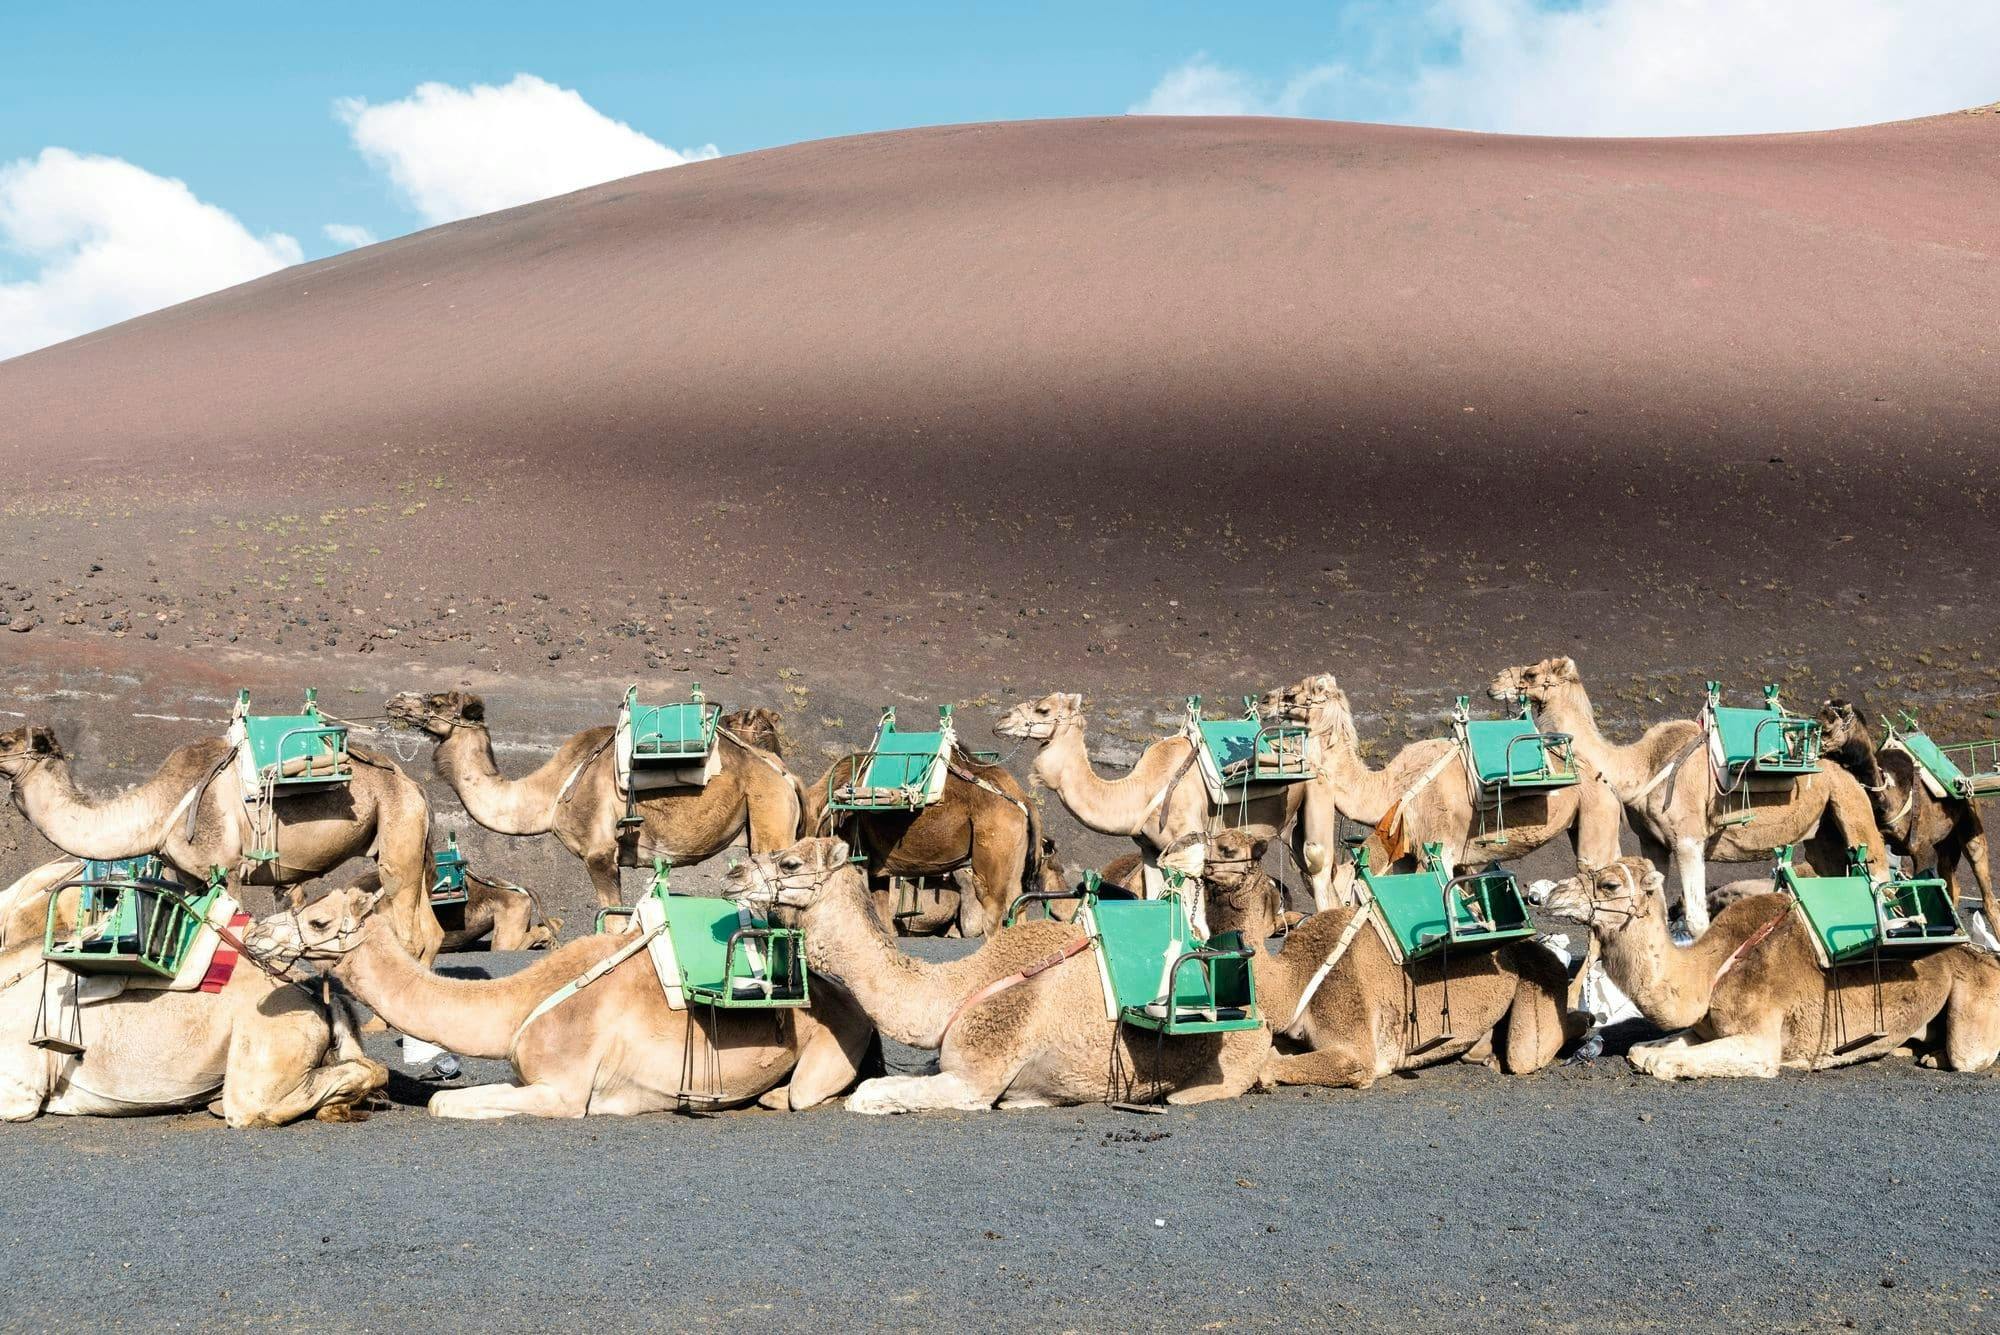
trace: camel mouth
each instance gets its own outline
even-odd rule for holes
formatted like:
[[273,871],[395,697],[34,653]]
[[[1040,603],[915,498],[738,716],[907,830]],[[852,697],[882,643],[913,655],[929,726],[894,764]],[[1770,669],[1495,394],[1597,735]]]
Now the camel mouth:
[[1551,915],[1573,922],[1585,922],[1591,917],[1591,902],[1588,892],[1569,884],[1559,883],[1547,891],[1540,904]]

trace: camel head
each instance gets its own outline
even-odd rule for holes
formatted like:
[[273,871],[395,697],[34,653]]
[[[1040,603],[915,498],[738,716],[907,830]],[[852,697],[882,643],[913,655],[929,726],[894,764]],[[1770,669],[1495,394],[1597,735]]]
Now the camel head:
[[1206,895],[1205,914],[1210,932],[1241,931],[1246,942],[1261,942],[1275,933],[1284,918],[1283,900],[1275,881],[1261,869],[1263,856],[1278,832],[1267,824],[1220,830],[1208,840],[1202,876]]
[[720,726],[748,744],[775,755],[781,755],[780,733],[781,716],[777,711],[764,707],[750,707],[723,714],[720,719]]
[[1568,657],[1552,657],[1533,664],[1505,669],[1494,678],[1488,689],[1489,698],[1509,704],[1524,698],[1537,704],[1545,703],[1550,693],[1558,686],[1582,682],[1575,660]]
[[1830,753],[1842,752],[1853,743],[1867,741],[1867,718],[1859,708],[1845,699],[1829,698],[1822,704],[1816,716],[1821,725],[1824,751]]
[[54,732],[48,728],[30,724],[0,732],[0,774],[11,779],[25,772],[31,766],[44,760],[65,758],[65,753]]
[[401,692],[386,701],[385,711],[391,719],[402,725],[420,729],[440,738],[446,737],[460,724],[485,724],[483,700],[475,694],[454,690],[435,693]]
[[864,907],[868,905],[866,878],[853,863],[848,843],[836,837],[808,837],[777,851],[752,856],[732,866],[727,874],[729,897],[802,926],[811,909],[830,893],[851,892]]
[[1322,736],[1343,729],[1351,737],[1353,731],[1351,708],[1348,698],[1331,672],[1309,676],[1294,684],[1268,691],[1260,700],[1259,707],[1261,713],[1286,723],[1303,725]]
[[1544,904],[1553,914],[1600,929],[1613,936],[1628,930],[1632,925],[1656,917],[1664,930],[1666,911],[1664,877],[1647,858],[1627,855],[1601,868],[1583,870],[1577,875],[1555,884],[1547,893]]
[[992,726],[997,736],[1042,741],[1050,740],[1063,722],[1082,715],[1083,700],[1081,695],[1057,692],[1038,700],[1017,705]]
[[270,962],[287,964],[302,958],[337,959],[358,945],[370,914],[383,899],[387,891],[356,886],[330,892],[301,910],[282,910],[256,922],[245,934],[244,943],[251,953]]

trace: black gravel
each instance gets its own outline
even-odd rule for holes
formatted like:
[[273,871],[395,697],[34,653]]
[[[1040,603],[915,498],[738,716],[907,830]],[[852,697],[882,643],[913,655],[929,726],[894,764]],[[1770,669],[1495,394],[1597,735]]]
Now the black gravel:
[[[2000,1088],[1991,1077],[1943,1075],[1892,1062],[1835,1074],[1662,1086],[1610,1058],[1519,1079],[1453,1066],[1363,1092],[1286,1092],[1148,1118],[1099,1108],[872,1119],[841,1112],[452,1124],[423,1115],[430,1085],[398,1076],[392,1108],[365,1124],[233,1133],[205,1115],[120,1121],[52,1118],[4,1129],[5,1327],[31,1329],[74,1324],[442,1329],[1247,1328],[1657,1329],[1978,1328],[1996,1325],[1992,1247],[2000,1211],[1978,1188]],[[513,968],[518,956],[449,959],[451,969]],[[923,1055],[892,1047],[891,1066],[915,1069]],[[499,1064],[478,1062],[469,1078],[498,1078]]]

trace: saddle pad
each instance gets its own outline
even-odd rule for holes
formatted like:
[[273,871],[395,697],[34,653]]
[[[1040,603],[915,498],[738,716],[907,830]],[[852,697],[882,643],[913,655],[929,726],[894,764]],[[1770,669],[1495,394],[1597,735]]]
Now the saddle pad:
[[226,926],[239,936],[252,920],[236,900],[225,892],[217,896],[204,920],[206,925],[196,935],[172,980],[150,975],[126,975],[127,986],[144,990],[195,991],[219,992],[233,973],[238,957],[234,948],[225,946],[219,934],[211,929],[216,925]]

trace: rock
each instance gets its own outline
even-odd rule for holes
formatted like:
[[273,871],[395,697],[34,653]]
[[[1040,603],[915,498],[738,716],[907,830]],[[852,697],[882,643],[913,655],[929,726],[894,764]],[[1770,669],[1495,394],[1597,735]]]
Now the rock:
[[6,628],[10,631],[17,633],[26,633],[32,629],[33,623],[24,618],[11,619]]

